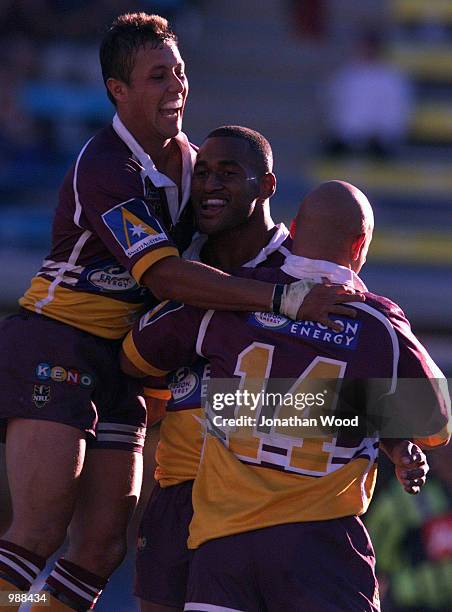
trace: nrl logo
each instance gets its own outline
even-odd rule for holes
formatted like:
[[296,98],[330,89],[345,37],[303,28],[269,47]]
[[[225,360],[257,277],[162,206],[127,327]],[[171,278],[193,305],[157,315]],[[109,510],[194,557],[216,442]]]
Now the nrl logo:
[[50,401],[50,386],[42,385],[34,385],[34,391],[32,396],[32,400],[37,408],[43,408],[46,403]]

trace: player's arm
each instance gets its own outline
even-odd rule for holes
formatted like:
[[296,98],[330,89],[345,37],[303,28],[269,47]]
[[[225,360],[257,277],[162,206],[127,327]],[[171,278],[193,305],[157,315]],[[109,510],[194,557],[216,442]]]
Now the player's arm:
[[178,301],[207,309],[249,311],[270,311],[280,313],[295,319],[315,320],[329,327],[335,327],[334,323],[328,318],[328,314],[343,314],[350,315],[350,310],[339,304],[365,299],[344,286],[327,286],[304,280],[284,286],[261,281],[234,277],[203,264],[184,260],[177,257],[166,257],[153,264],[143,275],[141,280],[158,298]]
[[[163,377],[170,371],[192,363],[198,358],[197,347],[201,324],[206,313],[196,308],[173,302],[163,302],[142,316],[123,341],[122,349],[120,355],[120,364],[123,371],[130,376],[148,379],[144,382],[148,388],[153,386],[155,397],[158,390],[158,399],[169,399],[168,393],[163,392],[161,382]],[[149,376],[158,383],[149,385]]]
[[309,318],[321,322],[330,327],[335,326],[327,317],[327,313],[334,313],[338,303],[350,301],[352,297],[348,292],[340,288],[333,288],[329,291],[313,292],[304,308],[300,307],[313,285],[303,281],[284,286],[253,280],[238,279],[202,264],[182,260],[170,236],[147,202],[141,197],[136,196],[127,198],[125,194],[137,194],[141,177],[133,173],[128,173],[122,168],[110,173],[107,180],[104,176],[105,168],[101,166],[97,174],[93,163],[90,168],[85,168],[82,180],[77,183],[78,195],[91,230],[95,231],[110,252],[130,273],[139,284],[148,287],[160,300],[169,299],[208,309],[280,312],[292,318]]
[[155,378],[149,376],[134,364],[133,358],[128,356],[126,351],[123,348],[120,353],[120,364],[121,368],[127,375],[137,378],[144,378],[144,384],[143,395],[146,406],[147,422],[147,426],[150,427],[160,422],[165,416],[167,403],[171,397],[171,393],[161,377]]
[[251,282],[231,276],[201,263],[184,260],[178,257],[168,257],[157,262],[144,273],[141,282],[150,289],[159,300],[172,300],[207,309],[226,310],[261,310],[266,311],[271,308],[273,295],[273,284],[257,281]]
[[171,393],[167,386],[165,379],[148,377],[148,378],[144,380],[144,388],[143,393],[146,406],[147,418],[147,425],[152,426],[160,422],[164,418],[166,411],[166,406],[168,401],[171,397]]
[[426,350],[413,333],[410,325],[400,308],[393,308],[388,317],[393,328],[398,357],[396,386],[393,393],[387,396],[386,402],[389,409],[386,414],[389,418],[386,437],[409,439],[421,449],[428,450],[448,443],[451,431],[451,402],[446,378]]
[[123,372],[129,376],[136,378],[143,378],[147,377],[146,372],[135,364],[135,360],[122,348],[120,355],[120,365]]

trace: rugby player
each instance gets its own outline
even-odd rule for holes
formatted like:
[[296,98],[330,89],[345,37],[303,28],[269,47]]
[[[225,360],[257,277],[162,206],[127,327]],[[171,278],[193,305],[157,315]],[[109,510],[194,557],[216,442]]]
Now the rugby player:
[[[193,175],[191,196],[198,232],[184,256],[193,261],[200,261],[231,272],[243,265],[247,267],[280,267],[290,253],[291,241],[287,228],[282,224],[276,226],[271,218],[269,198],[274,194],[276,180],[272,172],[273,155],[269,143],[262,135],[252,130],[237,126],[225,126],[211,132],[199,149]],[[156,456],[157,466],[155,477],[157,482],[143,517],[138,540],[136,594],[142,600],[141,607],[143,612],[183,609],[188,576],[189,554],[187,546],[188,528],[192,515],[191,492],[201,453],[203,425],[201,394],[208,380],[210,367],[207,361],[201,358],[190,367],[181,368],[165,377],[173,393],[160,429],[160,440]],[[252,183],[247,177],[263,174],[268,177],[270,188],[266,190],[267,198],[255,204]],[[160,387],[147,390],[147,395],[160,399],[164,392]],[[205,202],[217,202],[218,212],[211,211],[205,206]]]
[[[311,438],[296,426],[262,419],[270,415],[261,396],[254,408],[240,401],[219,413],[210,397],[207,409],[207,434],[193,492],[194,517],[190,526],[189,547],[196,549],[191,565],[186,610],[289,611],[379,610],[372,545],[358,516],[366,511],[374,488],[379,437],[345,427]],[[241,389],[260,391],[274,378],[296,380],[290,390],[292,397],[320,378],[324,401],[331,410],[335,408],[336,392],[339,388],[338,408],[352,409],[357,413],[374,399],[358,385],[360,381],[378,382],[379,400],[385,399],[385,414],[398,419],[404,432],[413,429],[413,442],[427,449],[447,442],[451,400],[442,374],[413,334],[401,309],[386,298],[367,293],[366,304],[356,304],[357,318],[339,317],[344,329],[334,333],[317,324],[267,315],[205,311],[171,302],[147,314],[126,339],[123,366],[127,373],[139,376],[193,363],[201,356],[210,360],[212,381],[238,377]],[[364,264],[373,229],[373,213],[367,198],[353,186],[337,181],[322,185],[305,199],[299,211],[293,251],[281,269],[250,270],[248,274],[272,281],[313,275],[366,290],[357,274]],[[297,415],[293,403],[270,408],[270,414],[286,421]],[[417,379],[418,398],[406,394],[405,379]],[[420,423],[411,425],[420,409]],[[423,484],[414,477],[413,486]]]
[[[146,411],[140,397],[141,384],[120,374],[117,357],[121,341],[147,300],[149,288],[161,299],[170,298],[205,307],[288,311],[295,317],[309,284],[286,286],[234,278],[199,263],[184,262],[177,252],[189,244],[193,230],[189,193],[195,150],[181,130],[188,85],[176,38],[165,19],[140,13],[120,16],[104,36],[99,55],[107,92],[117,111],[112,124],[94,136],[83,148],[64,181],[54,219],[51,251],[20,302],[21,312],[1,323],[0,379],[3,396],[0,419],[7,426],[6,457],[13,508],[13,521],[0,542],[0,589],[27,590],[51,554],[63,543],[70,522],[70,546],[64,558],[58,561],[46,583],[55,607],[86,610],[93,607],[111,572],[119,565],[126,551],[126,528],[139,495]],[[318,286],[308,294],[300,312],[325,320],[331,304],[352,299],[345,290]],[[262,197],[257,188],[270,182],[249,177],[257,200]]]
[[[155,475],[157,482],[142,519],[139,534],[137,556],[137,572],[135,593],[141,600],[142,612],[183,609],[188,575],[189,555],[186,543],[188,536],[188,526],[192,516],[191,493],[199,462],[202,443],[203,419],[200,394],[206,389],[210,367],[207,361],[201,358],[191,367],[184,367],[168,374],[164,379],[173,393],[160,429],[160,440],[156,456],[157,467]],[[291,241],[283,224],[276,227],[271,219],[269,201],[265,200],[253,209],[249,183],[245,178],[246,171],[257,174],[261,164],[268,173],[272,171],[272,154],[270,144],[257,132],[238,126],[225,126],[212,131],[199,149],[193,176],[191,198],[199,232],[183,256],[189,259],[215,265],[219,269],[232,271],[242,265],[249,267],[280,267],[291,250]],[[406,490],[417,490],[426,477],[418,465],[416,473],[402,460],[405,454],[409,460],[416,449],[398,444],[397,463],[408,473],[402,483]],[[153,406],[157,418],[162,412],[157,403],[168,394],[159,384],[158,388],[146,388],[146,396],[155,398]],[[211,215],[204,207],[205,200],[229,201],[219,215]],[[240,179],[235,178],[239,169],[245,171]],[[417,485],[412,483],[414,473]]]

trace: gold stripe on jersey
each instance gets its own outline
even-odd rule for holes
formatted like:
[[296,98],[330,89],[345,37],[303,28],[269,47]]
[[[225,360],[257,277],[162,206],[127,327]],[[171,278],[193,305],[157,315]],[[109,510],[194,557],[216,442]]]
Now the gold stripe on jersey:
[[[58,284],[54,289],[53,298],[39,309],[39,313],[100,337],[111,339],[120,339],[129,331],[135,321],[140,315],[143,308],[142,304],[133,304],[92,293],[74,291]],[[34,312],[38,312],[37,304],[45,299],[48,295],[51,281],[39,276],[33,278],[29,288],[18,302],[23,307]]]
[[433,435],[426,437],[414,438],[413,442],[418,445],[422,448],[427,450],[432,449],[439,446],[445,446],[449,441],[451,436],[450,425],[449,423],[443,427],[441,431]]
[[194,516],[190,527],[189,548],[196,548],[207,540],[275,525],[296,522],[327,520],[346,516],[359,515],[366,511],[373,492],[376,476],[376,465],[365,458],[354,459],[333,472],[317,478],[246,464],[237,459],[222,443],[208,434],[193,491]]
[[158,389],[147,387],[145,387],[142,394],[146,397],[167,401],[171,399],[171,391],[168,389]]
[[202,449],[204,428],[203,419],[203,412],[200,408],[167,412],[161,424],[160,431],[160,439],[157,447],[156,456],[157,467],[155,473],[155,478],[159,483],[161,487],[166,487],[176,485],[188,480],[194,480],[197,474]]
[[145,326],[150,319],[169,303],[169,300],[165,300],[156,305],[156,306],[149,311],[143,315],[142,321],[140,325],[140,329]]
[[141,355],[137,349],[133,340],[133,335],[131,331],[126,337],[124,341],[122,346],[123,350],[127,357],[132,363],[136,368],[145,374],[158,377],[163,376],[168,373],[167,371],[161,370],[151,365],[150,363],[143,359]]
[[179,254],[176,248],[171,246],[167,246],[150,252],[142,257],[132,268],[131,273],[137,282],[140,284],[141,278],[146,271],[153,265],[158,261],[165,258],[170,256],[174,256],[179,257]]

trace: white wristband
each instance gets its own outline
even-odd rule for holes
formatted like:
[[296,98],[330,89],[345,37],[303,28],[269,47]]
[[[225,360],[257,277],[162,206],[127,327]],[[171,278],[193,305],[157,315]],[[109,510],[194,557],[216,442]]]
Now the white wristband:
[[286,285],[281,298],[281,303],[280,312],[291,319],[296,320],[298,311],[309,291],[319,282],[312,279],[304,279],[299,281]]

